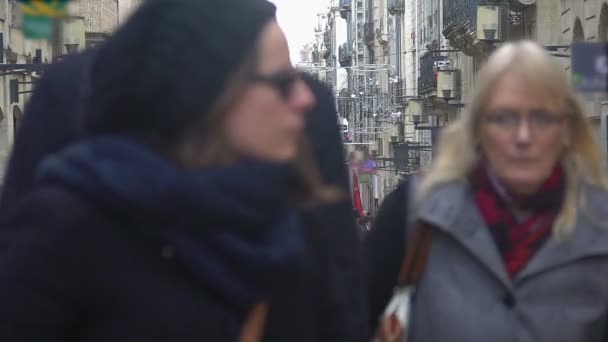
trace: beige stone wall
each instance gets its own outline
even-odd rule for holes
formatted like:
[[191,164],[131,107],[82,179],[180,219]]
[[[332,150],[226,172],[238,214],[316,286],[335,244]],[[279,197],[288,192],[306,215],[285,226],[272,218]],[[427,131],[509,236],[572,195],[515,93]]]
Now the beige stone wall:
[[[575,23],[580,20],[583,30],[583,40],[587,42],[595,42],[607,39],[601,36],[602,26],[605,31],[608,27],[608,17],[602,18],[602,8],[608,5],[608,1],[604,0],[589,0],[585,1],[573,0],[560,0],[555,2],[558,6],[559,18],[558,25],[552,25],[549,21],[544,29],[552,29],[559,32],[559,43],[567,45],[573,42],[575,30]],[[608,100],[608,96],[604,94],[583,95],[583,97],[586,113],[600,143],[605,153],[607,152],[606,144],[608,137],[606,133],[606,129],[602,126],[607,109],[605,104]],[[561,59],[561,63],[564,70],[568,74],[570,74],[570,59]],[[552,1],[550,0],[538,0],[542,2]]]
[[118,26],[119,18],[119,5],[118,0],[73,0],[72,5],[76,14],[85,18],[85,28],[86,32],[111,32]]
[[121,24],[125,22],[133,12],[141,4],[142,0],[119,0],[119,5],[118,20],[119,24]]
[[[69,9],[69,13],[72,18],[64,23],[64,38],[76,39],[80,42],[80,48],[84,48],[85,32],[98,33],[111,33],[118,26],[120,19],[125,20],[135,6],[136,7],[142,0],[91,0],[72,0]],[[18,63],[25,63],[28,55],[35,56],[36,49],[42,49],[43,55],[43,61],[52,61],[52,45],[46,41],[31,41],[24,38],[21,29],[20,15],[17,11],[16,0],[9,1],[0,1],[0,30],[4,35],[4,49],[10,47],[18,56]],[[28,82],[36,80],[39,76],[35,74],[22,74],[0,77],[0,185],[2,181],[4,169],[14,137],[15,131],[13,114],[23,110],[30,96],[29,94],[21,94],[19,103],[9,103],[8,86],[10,79],[17,79],[22,82]],[[32,89],[32,84],[23,84],[19,86],[21,91]]]
[[[51,60],[52,51],[51,44],[44,40],[26,40],[20,28],[21,26],[20,14],[16,5],[16,1],[12,0],[9,2],[0,2],[0,30],[3,34],[5,51],[10,47],[11,51],[17,54],[17,63],[26,63],[28,59],[34,57],[37,49],[42,49],[42,62]],[[16,130],[15,123],[15,114],[22,112],[25,105],[31,94],[23,94],[19,95],[19,102],[15,103],[10,103],[9,99],[8,84],[11,79],[16,79],[21,82],[31,82],[38,78],[38,74],[29,73],[0,77],[0,185],[4,171],[4,166],[8,158]],[[32,84],[22,84],[18,86],[20,91],[26,91],[32,89]],[[5,63],[7,62],[5,54]]]

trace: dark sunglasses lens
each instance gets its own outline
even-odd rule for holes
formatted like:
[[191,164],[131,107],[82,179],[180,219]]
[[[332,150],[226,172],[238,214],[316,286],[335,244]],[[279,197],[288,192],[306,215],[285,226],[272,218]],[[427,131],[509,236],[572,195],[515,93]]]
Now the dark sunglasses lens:
[[291,97],[293,88],[295,84],[295,82],[299,79],[299,75],[295,74],[286,74],[276,79],[276,85],[283,99],[287,100]]

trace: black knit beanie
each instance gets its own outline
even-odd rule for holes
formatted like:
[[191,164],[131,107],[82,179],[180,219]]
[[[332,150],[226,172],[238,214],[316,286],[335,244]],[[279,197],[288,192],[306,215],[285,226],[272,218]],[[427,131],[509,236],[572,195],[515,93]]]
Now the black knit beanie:
[[265,0],[146,0],[125,24],[100,47],[89,69],[85,102],[85,129],[88,135],[123,134],[145,139],[154,138],[163,143],[175,143],[187,129],[200,122],[202,115],[214,105],[230,78],[253,52],[263,27],[275,18],[275,6]]

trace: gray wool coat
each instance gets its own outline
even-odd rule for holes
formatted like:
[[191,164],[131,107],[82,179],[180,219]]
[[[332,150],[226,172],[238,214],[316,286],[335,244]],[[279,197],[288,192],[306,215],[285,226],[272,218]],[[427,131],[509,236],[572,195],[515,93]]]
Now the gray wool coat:
[[579,210],[573,235],[561,241],[553,239],[545,243],[521,272],[512,281],[508,276],[492,237],[475,205],[470,188],[466,183],[455,182],[435,188],[413,211],[416,215],[408,215],[412,222],[415,218],[426,220],[439,228],[439,233],[435,235],[425,272],[418,286],[414,301],[409,342],[608,342],[608,227],[608,192],[584,184],[582,192],[587,199],[585,210]]

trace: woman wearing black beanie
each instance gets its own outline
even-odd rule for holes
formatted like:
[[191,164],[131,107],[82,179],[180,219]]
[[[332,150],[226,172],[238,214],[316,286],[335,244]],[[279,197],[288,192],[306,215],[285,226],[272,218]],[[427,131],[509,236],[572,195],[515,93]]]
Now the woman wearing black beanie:
[[309,207],[338,200],[340,193],[320,183],[318,173],[301,137],[305,114],[316,101],[290,62],[286,42],[274,19],[274,7],[264,0],[149,0],[98,52],[90,68],[85,109],[86,138],[45,159],[39,169],[35,188],[26,196],[6,226],[13,233],[0,248],[0,341],[9,341],[324,341],[337,334],[327,331],[326,322],[341,319],[329,316],[328,306],[333,302],[325,244],[321,239],[321,225],[309,215],[302,215]]

